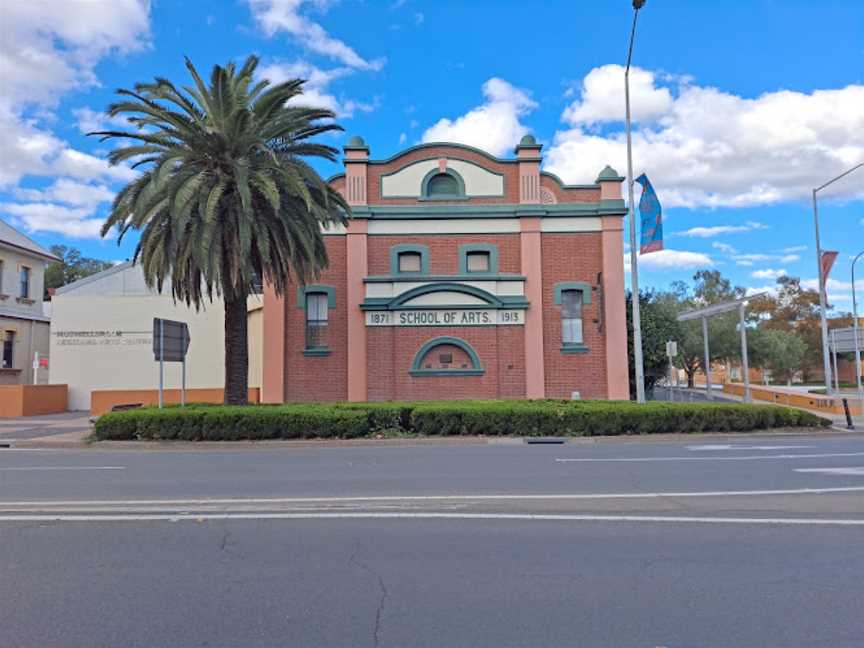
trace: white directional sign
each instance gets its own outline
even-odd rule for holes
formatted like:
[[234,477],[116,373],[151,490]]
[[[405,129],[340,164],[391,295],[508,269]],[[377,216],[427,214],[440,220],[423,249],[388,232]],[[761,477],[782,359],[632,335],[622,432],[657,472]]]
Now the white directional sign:
[[460,310],[415,310],[393,311],[366,311],[366,326],[470,326],[493,325],[524,325],[525,321],[524,311],[516,309],[508,310],[486,309],[464,309]]
[[[847,327],[849,328],[832,329],[829,338],[829,343],[831,347],[839,353],[855,352],[855,331],[853,327]],[[858,333],[859,349],[864,350],[864,328],[859,328]]]

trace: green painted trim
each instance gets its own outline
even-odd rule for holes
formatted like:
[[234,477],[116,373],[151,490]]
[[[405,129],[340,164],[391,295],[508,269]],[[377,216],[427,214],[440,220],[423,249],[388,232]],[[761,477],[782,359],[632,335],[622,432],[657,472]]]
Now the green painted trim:
[[331,350],[327,347],[311,347],[303,350],[303,355],[309,357],[325,357],[331,355]]
[[419,296],[431,293],[444,292],[455,292],[473,296],[485,301],[490,307],[500,307],[503,303],[500,298],[486,291],[476,287],[458,283],[436,283],[438,284],[426,285],[417,287],[402,293],[391,300],[391,306],[400,306],[413,299]]
[[574,184],[570,185],[566,184],[555,174],[549,171],[541,170],[540,175],[552,179],[563,189],[600,189],[600,185],[596,183],[590,184]]
[[[401,306],[403,305],[392,306],[386,301],[367,300],[360,304],[360,309],[364,311],[375,311],[390,310],[395,311],[428,310],[432,311],[439,310],[443,311],[448,310],[526,310],[531,305],[527,302],[511,303],[505,303],[500,306],[482,305],[446,304],[427,306]],[[478,326],[481,324],[471,324],[471,326]],[[492,326],[496,326],[499,324],[488,324]]]
[[[471,244],[461,244],[459,247],[459,270],[460,274],[473,277],[483,277],[498,274],[498,250],[497,245],[488,243],[473,243]],[[467,267],[467,257],[470,252],[487,252],[489,255],[489,270],[482,272],[470,272]]]
[[[397,244],[390,247],[390,268],[391,274],[406,277],[418,277],[428,275],[429,271],[429,250],[428,246],[420,244]],[[420,272],[400,272],[398,262],[399,254],[404,252],[413,252],[421,254],[421,268]]]
[[[428,284],[408,290],[393,298],[366,298],[360,305],[361,310],[437,310],[524,309],[529,307],[529,302],[522,296],[497,296],[479,288],[459,283],[445,283]],[[422,295],[437,292],[456,292],[477,297],[486,303],[478,305],[448,304],[416,306],[406,306],[405,302]],[[478,274],[472,276],[475,278],[483,276]]]
[[505,159],[496,157],[481,149],[464,144],[445,142],[431,142],[413,146],[403,150],[386,159],[370,160],[370,164],[380,165],[387,164],[414,151],[435,148],[440,148],[444,147],[464,150],[479,154],[494,162],[505,164],[516,164],[517,160],[510,158]]
[[584,354],[590,352],[589,348],[583,344],[562,344],[560,349],[561,353],[566,354]]
[[500,204],[488,205],[437,205],[433,204],[417,205],[369,205],[352,207],[352,217],[382,220],[393,219],[431,219],[488,218],[517,218],[527,216],[552,217],[594,217],[602,215],[625,215],[627,211],[623,200],[607,200],[594,203],[563,203],[546,205],[538,204],[534,205]]
[[331,177],[327,178],[325,182],[329,184],[336,180],[337,179],[342,178],[346,176],[346,172],[342,172],[329,176]]
[[582,290],[583,304],[587,305],[591,305],[591,298],[592,288],[590,284],[583,282],[559,282],[554,285],[554,303],[557,305],[561,305],[562,301],[562,291],[567,290]]
[[[465,341],[458,338],[447,336],[442,336],[427,341],[416,353],[409,373],[413,376],[426,376],[441,375],[450,376],[481,375],[486,372],[482,367],[478,355],[471,345]],[[455,346],[461,349],[469,356],[472,365],[471,369],[431,370],[421,368],[422,360],[431,349],[444,344]]]
[[[488,281],[518,281],[523,282],[527,279],[524,275],[508,274],[491,274],[472,273],[468,274],[446,275],[430,275],[422,277],[424,281],[473,281],[477,280]],[[402,275],[385,275],[381,276],[370,276],[363,278],[363,283],[386,283],[413,282],[418,279]]]
[[297,308],[306,309],[306,295],[309,293],[325,293],[328,297],[328,308],[333,309],[336,307],[336,290],[334,286],[321,284],[310,284],[297,287]]

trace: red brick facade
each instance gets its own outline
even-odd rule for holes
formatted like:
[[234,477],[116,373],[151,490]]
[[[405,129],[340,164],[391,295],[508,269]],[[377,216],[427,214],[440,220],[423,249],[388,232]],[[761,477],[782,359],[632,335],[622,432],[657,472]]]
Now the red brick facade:
[[[584,398],[622,397],[621,362],[626,363],[626,350],[606,348],[610,334],[621,346],[624,300],[620,226],[625,207],[620,199],[620,178],[608,167],[593,185],[564,186],[553,176],[539,172],[540,146],[526,138],[517,149],[517,159],[501,160],[459,145],[423,145],[381,162],[371,160],[363,141],[352,140],[346,148],[347,173],[331,179],[332,185],[345,194],[354,214],[346,232],[330,232],[325,238],[330,264],[315,283],[305,287],[292,284],[285,297],[265,299],[265,317],[280,317],[285,355],[264,353],[265,401],[332,401],[355,400],[387,400],[524,398],[529,394],[568,399],[575,390]],[[562,346],[561,306],[556,303],[556,285],[573,284],[583,287],[582,344]],[[423,246],[427,252],[421,273],[393,273],[394,246]],[[307,334],[306,294],[327,300],[326,325]],[[426,195],[428,179],[436,174],[458,177],[461,195]],[[489,270],[466,274],[465,245],[488,253]],[[365,296],[349,303],[348,294]],[[445,341],[430,347],[438,337]]]

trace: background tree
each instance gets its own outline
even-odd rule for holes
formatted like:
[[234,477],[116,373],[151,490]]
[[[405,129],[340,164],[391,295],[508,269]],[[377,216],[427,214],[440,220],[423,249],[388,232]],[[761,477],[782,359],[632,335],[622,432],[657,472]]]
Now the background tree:
[[164,77],[117,92],[123,98],[107,108],[109,117],[125,116],[135,129],[124,131],[103,131],[91,134],[134,142],[111,151],[108,159],[113,165],[129,160],[144,171],[118,193],[101,235],[117,227],[120,241],[130,230],[141,231],[133,261],[141,263],[147,285],[160,290],[168,283],[174,298],[199,308],[218,294],[225,305],[225,403],[246,404],[248,390],[247,299],[259,277],[271,284],[277,294],[283,294],[292,272],[301,283],[316,276],[328,263],[321,226],[345,223],[349,208],[340,194],[331,188],[303,158],[314,157],[335,161],[338,150],[313,140],[316,136],[342,128],[333,122],[332,111],[296,105],[305,81],[295,79],[271,86],[267,80],[252,82],[259,58],[251,55],[238,70],[233,63],[214,67],[207,85],[187,58],[186,65],[194,84],[179,89]]
[[[643,361],[646,392],[651,392],[657,381],[668,374],[668,358],[666,354],[666,341],[680,339],[680,325],[676,320],[679,308],[676,297],[669,293],[648,290],[640,292],[640,311],[643,339]],[[635,395],[635,366],[633,353],[632,320],[631,306],[632,292],[626,295],[630,381],[630,393]]]
[[778,329],[764,328],[759,328],[748,333],[748,352],[754,365],[770,370],[773,380],[790,384],[794,375],[800,368],[807,350],[804,341],[794,333]]
[[83,257],[78,249],[60,245],[54,245],[50,247],[50,252],[61,260],[50,264],[45,268],[44,282],[45,286],[44,293],[45,300],[50,298],[49,291],[65,285],[96,273],[113,267],[113,263],[91,258]]

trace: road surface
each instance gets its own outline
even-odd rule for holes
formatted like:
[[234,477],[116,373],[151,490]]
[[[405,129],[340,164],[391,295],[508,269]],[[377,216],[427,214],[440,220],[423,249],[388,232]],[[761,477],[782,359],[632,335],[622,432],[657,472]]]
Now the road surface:
[[864,436],[826,435],[698,438],[672,442],[615,440],[554,445],[517,444],[251,449],[247,446],[215,451],[0,450],[0,646],[137,646],[637,646],[679,648],[719,646],[863,646],[864,637]]

